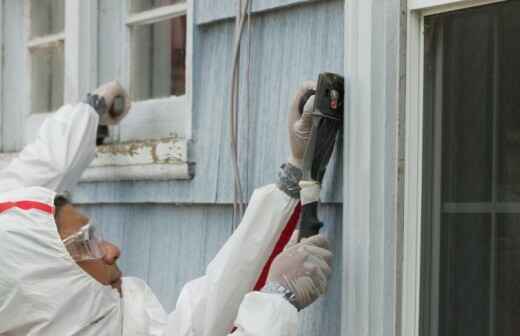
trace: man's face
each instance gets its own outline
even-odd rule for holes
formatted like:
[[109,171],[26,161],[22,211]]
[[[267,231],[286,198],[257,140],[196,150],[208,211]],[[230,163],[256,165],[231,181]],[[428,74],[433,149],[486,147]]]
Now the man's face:
[[[116,262],[120,255],[120,251],[118,247],[110,243],[105,241],[102,246],[105,254],[103,258],[98,260],[80,261],[76,263],[86,272],[103,285],[109,285],[118,290],[121,295],[121,287],[122,283],[121,279],[122,275],[121,271],[117,267]],[[88,224],[89,218],[84,215],[71,205],[67,204],[61,208],[56,217],[56,222],[58,226],[58,231],[62,240],[79,231],[83,226]]]

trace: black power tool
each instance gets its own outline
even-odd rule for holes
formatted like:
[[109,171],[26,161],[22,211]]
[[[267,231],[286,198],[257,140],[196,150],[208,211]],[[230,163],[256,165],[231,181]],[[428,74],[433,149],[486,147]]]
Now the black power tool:
[[[310,139],[304,156],[303,167],[303,180],[314,180],[321,184],[328,164],[335,146],[339,131],[341,130],[343,125],[344,105],[344,78],[339,75],[331,73],[321,73],[319,77],[316,91],[312,90],[308,91],[302,98],[299,105],[300,113],[303,113],[303,108],[308,99],[315,94],[315,103],[312,115],[312,130]],[[305,204],[302,209],[298,240],[316,235],[323,225],[318,218],[318,202]]]

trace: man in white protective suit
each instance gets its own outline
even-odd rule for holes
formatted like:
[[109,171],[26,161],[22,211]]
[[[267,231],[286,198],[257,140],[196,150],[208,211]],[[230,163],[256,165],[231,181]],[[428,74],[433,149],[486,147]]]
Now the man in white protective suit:
[[[115,81],[100,87],[80,104],[63,106],[44,122],[35,141],[27,146],[0,175],[0,336],[41,335],[63,336],[70,335],[97,335],[223,336],[230,334],[238,336],[294,336],[297,330],[297,311],[307,307],[326,291],[332,257],[326,237],[316,236],[299,243],[293,242],[274,258],[273,250],[279,249],[302,202],[316,201],[319,196],[319,186],[314,183],[300,183],[302,158],[309,136],[313,96],[305,105],[302,116],[298,110],[299,99],[316,83],[306,82],[296,94],[289,116],[292,156],[280,170],[278,183],[258,189],[254,192],[242,222],[207,268],[205,275],[184,285],[174,312],[167,314],[148,286],[139,279],[123,277],[116,264],[120,252],[117,247],[103,240],[87,216],[82,214],[61,194],[72,189],[95,156],[97,125],[117,124],[130,109],[130,101],[123,88]],[[124,113],[116,116],[113,112],[114,98],[124,96],[126,104]],[[264,268],[268,279],[258,281]]]

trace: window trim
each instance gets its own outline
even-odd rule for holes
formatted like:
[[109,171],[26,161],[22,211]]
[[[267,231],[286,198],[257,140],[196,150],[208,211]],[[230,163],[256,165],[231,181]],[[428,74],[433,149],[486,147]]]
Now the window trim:
[[403,265],[402,288],[407,289],[402,291],[402,312],[401,316],[402,336],[420,336],[421,295],[422,225],[422,192],[423,178],[422,174],[423,160],[423,95],[424,75],[423,71],[424,61],[424,40],[423,29],[425,16],[507,1],[508,0],[408,0],[407,16],[406,105],[405,166],[404,234],[403,243]]
[[132,81],[131,75],[132,71],[131,46],[131,33],[132,28],[165,20],[184,15],[187,15],[186,60],[186,93],[182,96],[173,96],[162,98],[152,98],[133,102],[134,111],[133,115],[129,115],[116,129],[117,138],[121,141],[134,141],[131,133],[128,138],[125,135],[125,128],[135,128],[140,124],[136,121],[144,114],[140,111],[147,109],[146,105],[158,104],[158,106],[162,105],[169,104],[171,109],[182,108],[173,118],[175,125],[184,125],[177,130],[182,134],[174,134],[172,135],[185,139],[188,143],[192,137],[192,99],[193,83],[192,79],[193,63],[193,36],[194,14],[194,0],[187,0],[183,3],[170,5],[157,8],[136,13],[131,13],[130,8],[130,0],[126,0],[122,2],[123,12],[127,14],[124,22],[126,30],[125,35],[125,40],[123,48],[123,62],[122,67],[124,70],[121,75],[123,84],[131,91]]
[[[193,21],[193,0],[186,0],[184,4],[175,5],[144,12],[131,18],[132,22],[151,22],[150,13],[165,15],[171,15],[173,9],[180,15],[187,14],[186,92],[184,96],[185,106],[182,117],[182,136],[170,136],[166,138],[154,140],[149,139],[102,146],[98,148],[96,159],[83,175],[82,182],[99,182],[137,180],[158,180],[189,179],[193,177],[192,165],[188,161],[188,148],[192,135],[192,99]],[[97,36],[98,5],[97,1],[67,0],[65,8],[65,32],[29,40],[30,34],[30,0],[24,0],[24,25],[26,46],[24,50],[25,64],[30,64],[30,54],[29,47],[34,48],[61,40],[65,41],[65,72],[64,104],[78,102],[85,93],[95,89],[98,84],[98,70],[97,57],[98,45]],[[31,107],[24,108],[23,143],[27,143],[50,113],[31,114]],[[0,168],[5,167],[19,153],[0,153]],[[24,86],[27,101],[31,101],[31,74],[29,70],[25,75]],[[128,73],[124,70],[120,77],[122,84],[128,84]],[[169,152],[161,154],[169,159],[163,159],[157,156],[157,146]],[[139,155],[130,155],[131,150],[136,147],[145,148]],[[118,138],[121,130],[119,125],[110,130]],[[129,31],[126,35],[127,40],[125,44],[129,46]],[[117,151],[120,155],[113,155]]]

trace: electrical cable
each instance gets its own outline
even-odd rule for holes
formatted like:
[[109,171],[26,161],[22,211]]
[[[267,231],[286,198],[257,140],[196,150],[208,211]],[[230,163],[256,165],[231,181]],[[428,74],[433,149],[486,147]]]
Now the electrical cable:
[[251,0],[240,0],[239,3],[235,27],[235,34],[232,63],[232,74],[230,84],[230,142],[234,182],[233,222],[235,228],[244,214],[244,201],[242,189],[242,185],[240,175],[238,139],[238,117],[239,87],[240,49],[242,36],[244,29],[244,25],[246,18],[250,18],[250,14],[248,10]]

